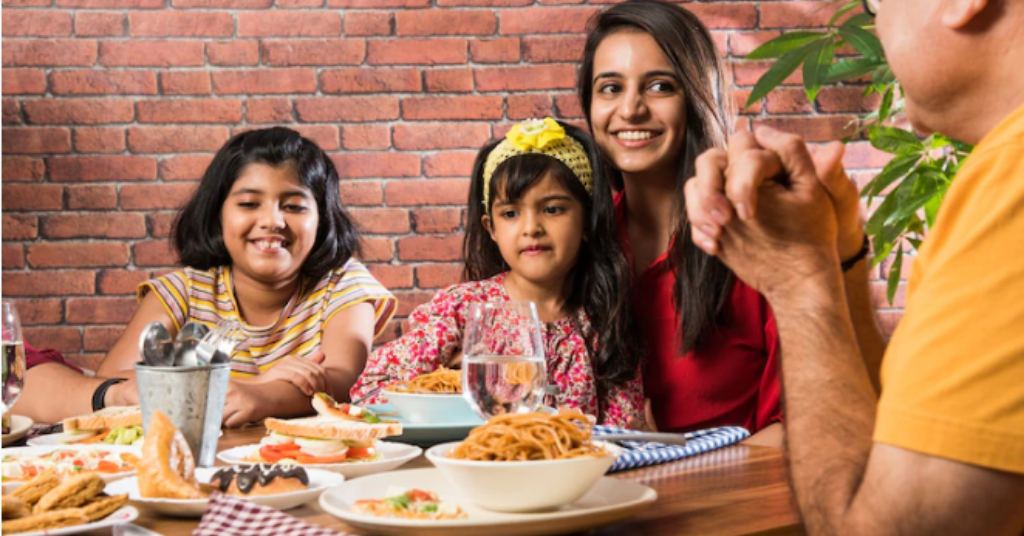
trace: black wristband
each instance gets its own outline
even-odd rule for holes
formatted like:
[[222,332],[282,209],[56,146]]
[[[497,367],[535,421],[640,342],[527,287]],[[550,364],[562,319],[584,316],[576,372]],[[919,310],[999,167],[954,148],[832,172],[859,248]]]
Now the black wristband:
[[105,396],[108,389],[115,384],[127,381],[127,378],[111,378],[106,380],[97,387],[93,394],[92,401],[92,408],[94,412],[105,408]]
[[846,272],[853,268],[856,264],[867,256],[870,248],[870,242],[868,237],[865,233],[862,247],[855,255],[849,259],[842,261],[841,266],[843,272]]

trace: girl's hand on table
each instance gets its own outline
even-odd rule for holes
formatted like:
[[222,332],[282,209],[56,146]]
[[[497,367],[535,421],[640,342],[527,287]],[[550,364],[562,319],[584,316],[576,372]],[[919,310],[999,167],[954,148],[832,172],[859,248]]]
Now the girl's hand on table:
[[318,349],[307,357],[296,355],[290,355],[283,358],[272,367],[258,376],[254,383],[264,383],[274,381],[285,381],[297,387],[307,396],[312,396],[317,392],[328,392],[328,381],[326,369],[323,365],[325,354]]
[[643,431],[654,432],[658,431],[652,410],[650,399],[645,399],[644,404],[644,411],[645,415],[644,420],[639,419],[635,417],[630,418],[627,423],[627,427],[634,430]]
[[222,419],[223,426],[231,428],[240,427],[248,423],[260,420],[267,416],[260,412],[261,402],[258,391],[259,385],[252,382],[244,382],[231,379],[229,383]]

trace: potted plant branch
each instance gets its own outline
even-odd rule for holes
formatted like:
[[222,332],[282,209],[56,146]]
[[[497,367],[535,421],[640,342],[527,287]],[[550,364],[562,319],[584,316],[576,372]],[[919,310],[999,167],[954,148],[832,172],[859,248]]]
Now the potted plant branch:
[[[873,32],[873,18],[858,10],[862,0],[838,0],[843,2],[823,31],[795,31],[786,33],[765,43],[745,57],[752,60],[775,59],[770,68],[755,84],[746,106],[756,103],[802,66],[803,84],[808,100],[813,103],[823,85],[847,82],[868,82],[864,95],[881,95],[877,109],[863,116],[853,135],[843,142],[866,135],[873,147],[894,156],[881,172],[867,183],[861,192],[870,208],[877,198],[883,197],[868,220],[866,229],[873,246],[873,266],[895,253],[887,280],[887,298],[891,304],[899,282],[905,249],[909,246],[917,250],[927,228],[933,225],[940,205],[957,171],[973,147],[936,133],[922,139],[914,132],[897,126],[893,120],[905,110],[902,91],[888,64],[880,41]],[[848,44],[857,54],[850,56],[837,56],[837,51]]]

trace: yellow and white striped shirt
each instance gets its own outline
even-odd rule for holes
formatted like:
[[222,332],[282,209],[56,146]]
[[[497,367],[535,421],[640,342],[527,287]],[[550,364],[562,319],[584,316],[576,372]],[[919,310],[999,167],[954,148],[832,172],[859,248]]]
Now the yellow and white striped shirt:
[[205,271],[187,268],[141,283],[137,288],[138,301],[153,290],[179,330],[188,321],[196,321],[212,327],[229,320],[239,321],[247,337],[234,351],[232,369],[235,376],[253,376],[272,367],[281,358],[291,354],[308,355],[319,347],[324,327],[337,312],[365,301],[373,305],[375,312],[375,337],[381,333],[394,314],[398,300],[371,275],[365,266],[352,258],[341,268],[332,270],[312,287],[307,279],[289,300],[277,322],[269,326],[251,326],[241,317],[234,293],[231,268],[224,266]]

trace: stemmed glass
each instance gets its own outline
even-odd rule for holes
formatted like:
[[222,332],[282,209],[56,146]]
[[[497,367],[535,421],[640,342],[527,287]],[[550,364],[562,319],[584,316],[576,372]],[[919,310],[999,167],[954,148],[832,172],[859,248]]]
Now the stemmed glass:
[[463,394],[478,414],[485,419],[504,413],[527,413],[536,411],[543,401],[546,382],[546,367],[544,347],[537,310],[534,302],[475,302],[469,305],[463,344]]
[[10,407],[14,405],[20,395],[23,385],[26,366],[23,336],[19,318],[14,304],[7,300],[3,300],[0,312],[0,325],[2,325],[2,352],[3,356],[2,371],[2,413],[6,415]]

